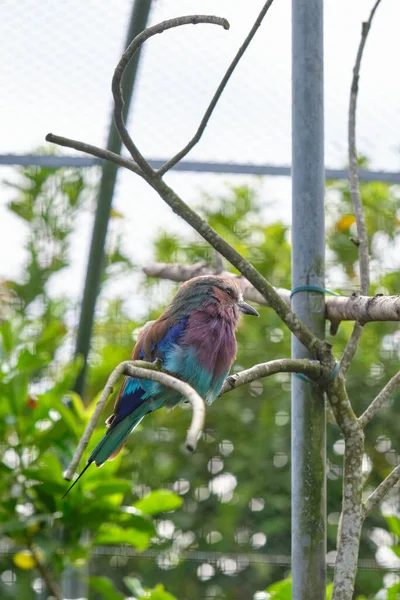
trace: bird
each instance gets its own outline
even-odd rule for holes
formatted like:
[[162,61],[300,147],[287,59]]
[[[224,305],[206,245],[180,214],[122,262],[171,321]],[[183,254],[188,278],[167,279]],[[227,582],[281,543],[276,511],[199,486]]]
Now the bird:
[[[145,325],[140,332],[132,354],[132,360],[154,361],[159,359],[167,372],[191,385],[209,405],[218,395],[236,357],[237,347],[235,333],[241,313],[248,315],[259,316],[257,310],[245,302],[239,286],[233,277],[220,275],[203,275],[191,279],[182,284],[171,302],[158,319]],[[146,415],[163,407],[172,407],[185,400],[179,393],[156,382],[125,376],[115,403],[113,414],[106,420],[107,430],[103,437],[90,454],[86,466],[66,492],[63,499],[93,462],[100,468],[107,460],[115,458],[124,446],[129,435],[138,425]]]

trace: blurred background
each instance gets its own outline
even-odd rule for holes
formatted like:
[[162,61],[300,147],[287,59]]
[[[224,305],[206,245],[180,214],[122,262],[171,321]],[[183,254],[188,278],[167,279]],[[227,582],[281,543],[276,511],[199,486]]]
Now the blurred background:
[[[159,600],[290,598],[290,403],[290,376],[284,375],[258,382],[221,398],[208,410],[206,431],[194,457],[181,451],[190,415],[181,408],[149,417],[131,438],[124,456],[85,478],[63,502],[60,498],[66,487],[62,475],[107,378],[114,366],[129,356],[140,326],[160,313],[176,289],[175,283],[146,279],[141,268],[155,262],[214,262],[213,252],[139,178],[125,171],[117,174],[115,187],[105,185],[100,164],[88,156],[51,146],[43,140],[48,131],[104,147],[110,142],[112,100],[110,86],[113,70],[132,30],[173,17],[191,13],[216,14],[230,20],[230,31],[211,25],[186,26],[149,39],[141,52],[131,91],[128,128],[147,159],[162,162],[178,151],[194,133],[222,77],[264,3],[200,0],[116,0],[112,3],[68,0],[62,3],[27,0],[0,4],[3,57],[0,67],[2,90],[0,101],[0,346],[1,360],[0,597],[42,600],[52,597],[101,599],[148,598]],[[276,1],[227,86],[202,139],[178,169],[167,174],[165,180],[276,285],[290,288],[291,161],[291,17],[289,3]],[[397,40],[400,6],[396,0],[385,0],[377,12],[363,58],[357,119],[357,137],[372,261],[372,292],[400,293],[399,182],[400,86],[397,73]],[[327,286],[347,295],[358,289],[357,251],[351,239],[354,226],[347,181],[347,112],[352,69],[362,29],[373,3],[365,0],[325,0],[325,82],[327,195]],[[365,522],[356,591],[361,598],[399,598],[399,490]],[[362,345],[349,374],[349,387],[357,412],[362,411],[398,368],[400,337],[395,324],[367,325]],[[83,363],[74,355],[95,212],[99,202],[111,203],[105,257],[84,391],[76,392],[76,377]],[[399,461],[399,392],[368,428],[364,475],[371,490]],[[270,310],[262,309],[262,321],[243,324],[238,333],[239,352],[235,370],[290,353],[290,337]],[[328,424],[328,564],[333,565],[340,503],[342,445],[337,427]],[[331,342],[339,357],[352,328],[345,322]],[[101,424],[91,444],[103,434]]]

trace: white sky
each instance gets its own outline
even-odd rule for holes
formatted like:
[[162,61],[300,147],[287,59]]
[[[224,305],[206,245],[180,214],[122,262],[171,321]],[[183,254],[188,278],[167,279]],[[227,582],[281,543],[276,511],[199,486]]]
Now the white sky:
[[[100,145],[105,145],[111,105],[110,78],[124,43],[131,0],[106,0],[22,1],[3,0],[0,4],[0,35],[2,42],[0,117],[0,153],[28,153],[44,143],[48,131]],[[170,17],[193,13],[216,14],[227,18],[232,26],[229,32],[212,25],[189,26],[167,32],[148,41],[142,59],[130,121],[132,135],[146,156],[154,158],[168,157],[184,145],[195,129],[224,72],[255,19],[263,3],[259,0],[154,0],[150,22],[154,23]],[[211,161],[290,164],[290,44],[291,20],[289,0],[275,0],[261,28],[229,84],[203,138],[188,158]],[[400,0],[383,0],[377,12],[364,57],[360,83],[358,123],[358,148],[371,158],[373,168],[399,170],[400,116],[400,84],[398,76],[398,40],[400,17]],[[346,163],[347,107],[352,68],[361,30],[361,21],[367,19],[373,0],[325,0],[326,166],[341,167]],[[143,182],[129,172],[119,177],[114,206],[126,216],[122,225],[125,248],[135,262],[145,263],[150,257],[151,240],[161,227],[180,231],[188,230]],[[3,208],[10,194],[0,187],[0,276],[13,276],[21,270],[25,227]],[[91,215],[86,215],[79,223],[72,252],[73,266],[52,284],[57,293],[68,292],[75,298],[81,291],[91,228]],[[190,204],[198,200],[200,189],[213,193],[223,190],[225,182],[242,183],[252,178],[191,174],[169,174],[166,179]],[[290,222],[290,180],[269,178],[259,185],[271,220],[278,216]],[[10,169],[0,170],[0,180],[10,176]],[[130,291],[128,282],[123,282],[125,294]]]

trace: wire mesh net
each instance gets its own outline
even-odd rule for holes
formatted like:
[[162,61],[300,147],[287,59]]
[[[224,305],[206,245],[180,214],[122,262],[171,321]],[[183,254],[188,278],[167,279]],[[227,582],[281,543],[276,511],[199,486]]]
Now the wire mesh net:
[[[111,3],[68,1],[62,3],[26,1],[20,3],[3,1],[0,28],[4,59],[0,66],[0,76],[4,84],[0,100],[0,153],[32,154],[44,144],[44,136],[49,131],[102,146],[106,145],[111,111],[110,83],[114,67],[123,48],[133,1],[117,0]],[[245,7],[242,3],[186,0],[154,0],[149,24],[191,12],[217,13],[231,21],[231,31],[202,25],[170,31],[149,41],[144,47],[129,119],[130,132],[148,158],[167,158],[182,147],[195,130],[221,78],[263,4],[258,0]],[[276,3],[227,87],[200,144],[191,152],[189,159],[202,161],[281,165],[289,165],[291,146],[290,68],[290,15],[287,3]],[[195,598],[225,598],[219,575],[230,578],[240,575],[249,581],[261,572],[267,580],[271,565],[278,566],[283,577],[289,566],[288,544],[283,553],[271,548],[263,529],[264,500],[255,495],[243,507],[245,526],[233,532],[229,541],[237,552],[212,551],[222,538],[219,530],[180,528],[169,518],[158,519],[157,528],[163,547],[140,555],[130,548],[99,548],[93,557],[92,570],[120,582],[124,574],[140,573],[168,582],[188,575],[197,582]],[[394,0],[387,0],[378,13],[363,62],[358,120],[359,150],[368,157],[372,168],[397,170],[400,90],[396,78],[386,74],[396,72],[394,45],[400,14],[400,5]],[[362,0],[326,2],[326,165],[340,169],[346,162],[346,125],[351,71],[362,23],[370,9]],[[111,226],[111,232],[122,236],[124,249],[139,267],[153,257],[152,242],[161,228],[180,234],[188,232],[143,182],[124,172],[120,176],[113,206],[124,214],[124,221]],[[226,184],[249,183],[258,187],[270,223],[277,219],[290,224],[290,182],[286,179],[256,181],[252,178],[170,173],[169,182],[192,204],[198,203],[201,191],[216,195],[225,192]],[[199,504],[210,498],[222,506],[241,501],[233,472],[221,473],[234,449],[234,441],[221,439],[206,465],[209,479],[192,489],[185,476],[167,484],[184,498],[183,521],[189,523]],[[75,229],[76,251],[72,259],[72,267],[53,283],[53,288],[77,298],[82,288],[91,221],[89,210]],[[289,415],[287,403],[274,414],[274,451],[270,458],[276,472],[289,469]],[[143,312],[148,293],[137,293],[137,278],[115,284],[112,294],[124,293],[135,316]],[[150,427],[144,438],[147,444],[167,444],[173,440],[174,428]],[[11,239],[21,248],[25,233],[11,228],[3,237],[4,255]],[[399,456],[386,445],[384,426],[378,450],[393,465]],[[242,411],[240,427],[251,427],[257,412],[249,406]],[[398,351],[398,337],[389,331],[384,350],[393,357]],[[333,259],[328,266],[329,286],[341,285],[341,272],[335,275]],[[11,564],[2,571],[2,580],[10,586],[17,578]],[[121,321],[119,331],[111,331],[118,341],[125,341],[130,322]],[[334,462],[328,465],[328,479],[337,481],[342,469]],[[288,396],[290,381],[286,375],[280,381],[279,394]],[[143,472],[134,492],[141,497],[147,490]],[[268,332],[274,342],[280,341],[281,330],[272,326]],[[371,384],[384,374],[377,364],[371,372]],[[254,400],[266,389],[255,384],[249,392]],[[372,558],[364,558],[360,565],[368,569],[378,566]],[[32,583],[38,597],[45,592],[36,578]],[[207,432],[203,443],[215,443],[215,431]],[[336,513],[331,512],[327,521],[337,525]],[[163,459],[168,461],[168,448],[163,451]],[[22,255],[12,270],[24,262]],[[342,450],[339,443],[335,451],[339,457]],[[389,264],[380,267],[389,271]]]

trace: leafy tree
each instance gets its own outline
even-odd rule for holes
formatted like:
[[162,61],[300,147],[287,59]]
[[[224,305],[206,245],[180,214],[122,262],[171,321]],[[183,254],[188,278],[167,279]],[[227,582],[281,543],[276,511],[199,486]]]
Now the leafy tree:
[[[83,432],[94,406],[96,397],[85,403],[71,391],[80,367],[80,360],[66,361],[68,330],[66,312],[69,308],[67,299],[49,297],[47,286],[53,275],[68,266],[69,235],[84,203],[85,186],[81,173],[68,170],[24,169],[16,187],[17,197],[8,207],[28,224],[27,261],[24,280],[2,282],[0,334],[0,436],[3,441],[0,447],[0,532],[2,543],[0,591],[1,598],[33,598],[43,584],[54,597],[60,598],[58,578],[69,565],[81,567],[88,561],[93,547],[124,542],[140,551],[146,549],[157,535],[152,516],[160,512],[173,510],[182,504],[179,496],[167,490],[154,491],[127,507],[123,498],[132,491],[132,483],[117,476],[120,460],[108,463],[102,471],[92,470],[75,493],[62,500],[66,487],[62,472]],[[150,597],[160,600],[171,600],[171,596],[157,587]]]

